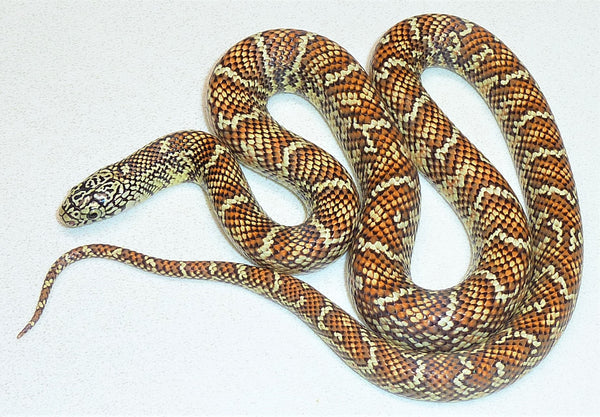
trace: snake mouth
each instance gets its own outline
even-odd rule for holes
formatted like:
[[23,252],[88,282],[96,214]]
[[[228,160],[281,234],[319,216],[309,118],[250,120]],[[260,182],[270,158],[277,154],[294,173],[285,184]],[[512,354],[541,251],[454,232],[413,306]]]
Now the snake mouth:
[[73,228],[96,222],[104,218],[111,216],[113,214],[107,214],[103,207],[96,201],[87,202],[82,207],[77,206],[67,199],[66,199],[57,211],[57,218],[60,223],[67,227]]
[[71,215],[63,203],[59,208],[56,214],[57,220],[64,226],[71,228],[77,227],[83,224],[81,219],[75,217]]
[[58,221],[64,226],[68,227],[73,228],[78,226],[78,222],[66,213],[62,207],[57,211],[57,212],[56,216]]

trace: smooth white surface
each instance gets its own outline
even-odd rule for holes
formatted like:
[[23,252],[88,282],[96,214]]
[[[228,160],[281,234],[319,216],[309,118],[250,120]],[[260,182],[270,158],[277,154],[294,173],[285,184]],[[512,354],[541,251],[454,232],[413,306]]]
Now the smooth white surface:
[[[598,2],[368,2],[364,1],[250,2],[215,1],[191,3],[123,2],[95,4],[85,2],[34,4],[3,2],[0,8],[1,221],[2,289],[0,308],[0,414],[332,415],[589,415],[598,413],[598,346],[599,202],[598,185]],[[203,91],[211,67],[234,42],[259,31],[280,26],[314,30],[339,42],[365,65],[377,38],[397,21],[425,12],[447,12],[469,18],[494,32],[515,51],[538,80],[555,114],[575,172],[584,217],[586,260],[580,301],[566,333],[542,364],[513,386],[483,399],[460,404],[429,404],[392,396],[364,381],[341,362],[311,331],[285,310],[242,289],[218,283],[180,281],[155,276],[100,259],[76,264],[60,277],[40,325],[18,342],[14,337],[31,315],[45,271],[58,255],[77,245],[98,242],[118,244],[165,258],[243,261],[216,226],[200,188],[186,184],[163,192],[141,206],[111,220],[76,230],[63,229],[55,220],[55,211],[68,189],[96,169],[120,159],[158,136],[181,129],[205,129]],[[437,289],[459,281],[468,263],[468,245],[462,228],[440,198],[424,184],[423,213],[415,256],[415,280]],[[511,164],[496,124],[475,92],[458,78],[443,71],[430,70],[423,81],[442,107],[517,187]],[[286,125],[342,157],[321,117],[307,104],[294,97],[277,96],[270,105],[275,115]],[[252,174],[261,203],[276,218],[289,224],[301,219],[304,211],[290,194]],[[352,309],[344,287],[344,259],[304,278],[343,307]]]

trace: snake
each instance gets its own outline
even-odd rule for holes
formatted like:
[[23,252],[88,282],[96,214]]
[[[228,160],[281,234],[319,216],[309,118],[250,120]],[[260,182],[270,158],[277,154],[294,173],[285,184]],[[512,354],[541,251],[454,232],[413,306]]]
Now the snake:
[[[483,397],[516,381],[539,363],[561,336],[574,310],[580,286],[583,241],[577,193],[567,155],[553,115],[534,78],[507,46],[483,27],[454,15],[428,14],[405,19],[386,32],[375,46],[368,73],[342,46],[316,33],[293,29],[268,30],[249,37],[232,46],[215,65],[206,88],[207,116],[212,132],[179,131],[157,139],[121,161],[98,170],[72,189],[59,209],[59,220],[71,228],[111,217],[171,185],[193,181],[204,189],[224,232],[250,263],[166,260],[114,245],[92,244],[72,249],[56,260],[46,276],[34,315],[17,337],[23,336],[39,320],[57,276],[70,264],[86,258],[112,259],[150,272],[171,277],[220,281],[242,286],[283,306],[309,326],[351,369],[383,390],[409,398],[434,401],[455,401]],[[420,203],[420,172],[450,205],[466,229],[472,256],[463,280],[451,288],[432,291],[412,283],[410,263],[419,217]],[[468,81],[488,105],[503,134],[515,166],[525,203],[523,208],[507,181],[438,107],[421,84],[421,73],[431,67],[447,68]],[[351,174],[329,153],[281,126],[267,111],[268,99],[281,92],[297,94],[312,103],[327,122],[351,166]],[[299,196],[307,212],[304,221],[295,225],[279,225],[264,211],[252,193],[240,163],[275,180]],[[294,274],[323,266],[347,252],[346,282],[358,319]]]

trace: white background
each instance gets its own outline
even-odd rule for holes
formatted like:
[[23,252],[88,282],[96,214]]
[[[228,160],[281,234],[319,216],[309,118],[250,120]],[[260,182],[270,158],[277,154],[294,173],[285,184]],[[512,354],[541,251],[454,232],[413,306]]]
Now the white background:
[[[30,4],[3,1],[0,7],[0,149],[2,289],[0,296],[0,414],[58,414],[333,415],[578,415],[598,413],[598,348],[599,200],[598,185],[598,72],[599,7],[597,2],[392,2],[351,1],[104,3],[71,2]],[[201,190],[196,185],[183,185],[164,191],[141,206],[105,222],[75,230],[62,228],[55,219],[55,211],[69,188],[100,167],[120,159],[155,138],[180,129],[205,129],[203,91],[211,67],[232,44],[255,32],[276,27],[303,28],[323,34],[342,44],[364,65],[377,38],[397,21],[424,12],[448,12],[476,21],[503,39],[527,65],[547,96],[563,135],[577,181],[584,218],[586,261],[579,304],[565,334],[543,363],[516,384],[484,399],[458,404],[430,404],[396,397],[376,388],[352,372],[307,328],[287,311],[245,290],[218,283],[181,281],[153,276],[116,263],[96,259],[76,264],[60,277],[41,323],[19,342],[14,337],[31,315],[45,272],[56,257],[76,245],[98,242],[118,244],[164,258],[243,261],[216,226]],[[423,285],[439,288],[458,282],[469,261],[468,243],[461,226],[442,200],[425,183],[421,227],[415,251],[414,278]],[[498,129],[482,101],[468,85],[446,71],[430,70],[423,77],[427,88],[456,123],[517,186],[510,161]],[[292,96],[277,96],[270,105],[278,120],[342,157],[327,127],[310,105]],[[295,198],[271,183],[251,174],[261,204],[282,223],[301,221],[304,212]],[[349,310],[341,260],[303,278]]]

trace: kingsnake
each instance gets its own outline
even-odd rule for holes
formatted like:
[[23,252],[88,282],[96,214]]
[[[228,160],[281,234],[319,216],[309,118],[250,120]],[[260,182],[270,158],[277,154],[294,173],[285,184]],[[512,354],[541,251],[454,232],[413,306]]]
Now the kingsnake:
[[[247,38],[232,47],[215,66],[207,91],[209,120],[216,135],[194,131],[178,132],[158,139],[120,162],[99,170],[71,190],[58,213],[66,226],[78,226],[117,214],[163,188],[187,180],[203,185],[226,232],[238,248],[260,267],[226,262],[162,260],[116,246],[95,244],[75,248],[57,259],[47,274],[35,312],[19,338],[38,321],[57,275],[68,265],[84,258],[108,258],[166,276],[223,281],[242,286],[277,302],[297,315],[352,369],[382,389],[411,398],[448,401],[480,397],[508,385],[539,363],[566,328],[578,295],[582,258],[582,231],[576,191],[567,156],[548,104],[528,71],[504,44],[483,28],[468,21],[449,15],[420,15],[398,23],[383,36],[375,48],[369,76],[343,48],[320,35],[298,30],[269,30]],[[413,284],[408,273],[419,212],[418,168],[449,202],[465,226],[473,249],[471,263],[463,283],[443,291],[430,291]],[[468,80],[487,102],[502,129],[518,173],[527,208],[526,215],[506,181],[446,117],[421,86],[420,75],[428,67],[446,67]],[[344,168],[330,155],[280,126],[268,115],[267,100],[282,90],[304,96],[321,112],[350,160],[358,182],[358,191]],[[236,160],[278,180],[302,197],[308,213],[305,222],[291,227],[275,224],[256,202]],[[348,287],[363,324],[306,283],[288,274],[322,266],[348,250]]]

